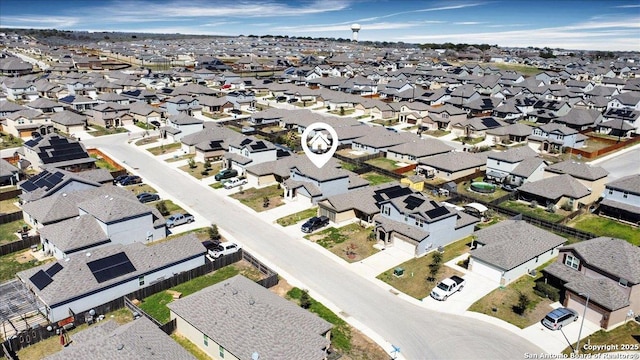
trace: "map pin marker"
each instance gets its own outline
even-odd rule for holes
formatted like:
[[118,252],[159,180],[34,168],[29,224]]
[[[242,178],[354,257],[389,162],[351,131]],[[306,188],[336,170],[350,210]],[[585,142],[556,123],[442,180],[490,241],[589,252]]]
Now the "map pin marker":
[[309,159],[316,167],[321,168],[330,160],[337,149],[338,145],[338,137],[336,131],[328,124],[320,122],[316,122],[307,127],[302,134],[301,139],[302,148]]

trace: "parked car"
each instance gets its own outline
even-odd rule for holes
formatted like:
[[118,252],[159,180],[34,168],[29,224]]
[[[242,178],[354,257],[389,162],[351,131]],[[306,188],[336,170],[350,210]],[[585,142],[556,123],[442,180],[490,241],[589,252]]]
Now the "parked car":
[[144,192],[137,195],[137,199],[142,203],[145,203],[160,200],[160,196],[159,195],[155,193],[150,193]]
[[301,226],[301,231],[305,233],[310,233],[316,230],[328,225],[329,223],[329,218],[325,216],[321,216],[319,217],[312,217]]
[[214,258],[218,258],[224,255],[226,255],[234,253],[240,250],[241,246],[237,244],[230,242],[223,242],[208,251],[209,255]]
[[237,115],[241,115],[242,113],[242,111],[237,109],[232,109],[230,112],[233,114]]
[[275,98],[276,102],[284,102],[288,99],[284,96],[279,96]]
[[457,292],[462,290],[465,284],[465,279],[455,275],[451,277],[443,280],[430,292],[431,297],[437,300],[444,301],[451,295]]
[[233,169],[224,169],[214,176],[215,180],[218,181],[231,178],[237,176],[238,174],[237,170]]
[[154,120],[149,123],[157,128],[161,127],[161,123],[159,121],[155,120]]
[[178,226],[183,224],[190,223],[194,221],[194,217],[190,214],[189,213],[185,213],[183,214],[175,214],[170,216],[166,221],[166,223],[167,227],[172,228],[175,226]]
[[227,181],[224,184],[225,189],[229,189],[246,184],[247,184],[247,180],[243,178],[240,178],[234,177],[232,178],[231,178]]
[[578,320],[578,314],[575,310],[568,308],[561,307],[563,308],[558,308],[548,313],[541,321],[544,326],[552,330],[560,330],[563,326],[571,323]]
[[129,185],[138,184],[142,183],[142,179],[139,176],[133,175],[125,177],[121,180],[120,181],[120,185],[125,186]]
[[286,101],[289,103],[293,103],[298,102],[298,99],[294,98],[292,98]]
[[123,179],[129,176],[128,174],[123,174],[125,175],[120,175],[113,179],[113,185],[119,184]]
[[246,109],[248,110],[247,111],[251,112],[255,112],[258,110],[254,107],[250,107]]

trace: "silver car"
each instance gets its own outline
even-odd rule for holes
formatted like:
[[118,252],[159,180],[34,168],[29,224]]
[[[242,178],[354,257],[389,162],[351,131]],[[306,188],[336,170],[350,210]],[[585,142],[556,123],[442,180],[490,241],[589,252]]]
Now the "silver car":
[[572,309],[566,308],[559,308],[552,311],[545,316],[541,321],[544,326],[552,330],[560,330],[563,326],[578,320],[578,315],[576,311]]

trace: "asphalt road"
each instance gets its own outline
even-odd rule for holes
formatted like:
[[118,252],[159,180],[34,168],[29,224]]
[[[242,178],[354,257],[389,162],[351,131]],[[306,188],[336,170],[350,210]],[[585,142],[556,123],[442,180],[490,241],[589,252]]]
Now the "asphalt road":
[[602,167],[609,172],[609,178],[613,180],[629,175],[640,174],[640,147],[635,147],[634,149],[616,156],[599,161],[597,160],[591,163]]
[[304,284],[317,298],[327,300],[347,318],[366,327],[381,339],[400,347],[402,357],[412,359],[522,359],[525,353],[539,353],[543,351],[525,339],[506,330],[475,319],[438,313],[422,308],[387,291],[370,280],[361,277],[339,262],[321,252],[315,250],[306,242],[289,235],[272,225],[267,223],[235,202],[195,182],[188,176],[166,166],[132,145],[126,144],[127,135],[123,134],[82,141],[88,147],[98,147],[117,161],[126,161],[127,165],[135,169],[145,180],[162,189],[168,194],[180,200],[200,216],[210,220],[277,268],[297,283]]

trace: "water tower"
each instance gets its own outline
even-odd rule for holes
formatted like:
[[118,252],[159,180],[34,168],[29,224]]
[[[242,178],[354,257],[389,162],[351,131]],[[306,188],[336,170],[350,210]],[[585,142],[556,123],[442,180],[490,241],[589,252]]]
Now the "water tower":
[[356,23],[351,26],[352,34],[352,41],[357,42],[358,40],[358,32],[360,31],[361,27],[361,25]]

